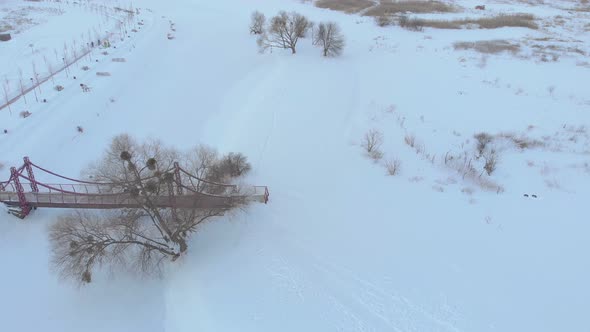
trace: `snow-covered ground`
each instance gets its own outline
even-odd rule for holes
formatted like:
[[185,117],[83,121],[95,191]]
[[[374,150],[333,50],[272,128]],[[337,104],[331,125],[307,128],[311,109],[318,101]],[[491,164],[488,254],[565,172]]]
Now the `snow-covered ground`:
[[[180,0],[175,2],[146,0],[133,4],[141,9],[134,24],[143,21],[140,31],[115,39],[106,56],[102,48],[54,78],[65,90],[56,92],[50,80],[36,93],[48,103],[37,103],[31,93],[0,113],[0,153],[2,181],[9,176],[9,166],[21,165],[23,155],[58,173],[75,176],[90,162],[98,158],[112,136],[122,133],[159,138],[182,149],[203,142],[224,151],[239,151],[248,155],[254,169],[247,182],[270,186],[271,201],[204,225],[192,239],[188,255],[171,265],[163,280],[139,279],[132,275],[103,273],[81,289],[59,280],[50,270],[46,228],[64,211],[40,209],[23,221],[7,215],[0,218],[0,318],[6,331],[530,331],[590,331],[587,314],[590,303],[589,227],[586,206],[590,191],[590,87],[588,12],[570,11],[575,2],[560,1],[532,6],[520,1],[480,1],[488,6],[485,14],[468,9],[464,16],[529,11],[549,23],[561,15],[568,24],[529,29],[405,31],[397,27],[378,28],[370,18],[319,9],[307,3],[287,0],[216,1]],[[283,9],[300,11],[314,21],[338,21],[348,41],[343,57],[325,60],[307,38],[301,41],[296,55],[275,50],[272,54],[258,54],[255,38],[247,32],[251,12],[257,9],[270,16]],[[17,61],[27,64],[35,57],[51,56],[79,34],[68,35],[75,27],[85,34],[97,24],[114,26],[117,20],[105,18],[102,11],[61,3],[61,15],[40,17],[38,24],[15,34],[13,42],[0,43],[0,75],[18,79]],[[519,54],[482,55],[473,51],[454,50],[453,42],[505,39],[523,45]],[[483,131],[497,138],[491,144],[499,156],[497,168],[490,177],[483,171],[483,158],[476,159],[474,135]],[[372,129],[383,134],[383,159],[375,162],[366,156],[361,145],[364,135]],[[544,61],[533,53],[535,43],[557,44],[563,49],[558,60]],[[396,158],[401,164],[398,175],[387,177],[384,162]],[[53,2],[27,2],[25,6],[54,6]],[[175,23],[174,40],[167,40],[171,21]],[[129,4],[113,2],[99,3],[128,9]],[[79,82],[92,87],[91,93],[82,93]],[[8,1],[1,8],[13,8],[22,2]],[[33,113],[28,118],[18,117],[24,109]],[[110,77],[98,77],[95,72],[110,72]],[[471,1],[456,1],[471,9]],[[414,136],[414,148],[404,142]],[[464,169],[470,163],[476,173]]]

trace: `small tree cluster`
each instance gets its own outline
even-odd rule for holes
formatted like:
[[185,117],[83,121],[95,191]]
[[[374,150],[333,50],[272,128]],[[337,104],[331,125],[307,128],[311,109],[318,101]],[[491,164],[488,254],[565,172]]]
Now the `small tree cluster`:
[[316,31],[313,31],[314,23],[310,21],[304,16],[298,13],[281,11],[275,16],[271,18],[268,27],[265,27],[266,17],[261,13],[256,11],[251,14],[250,33],[260,35],[257,40],[260,51],[263,52],[268,49],[276,48],[289,49],[295,54],[298,42],[301,38],[305,38],[310,30],[312,30],[312,44],[321,47],[323,56],[337,56],[341,54],[345,44],[344,38],[338,25],[334,22],[320,23]]

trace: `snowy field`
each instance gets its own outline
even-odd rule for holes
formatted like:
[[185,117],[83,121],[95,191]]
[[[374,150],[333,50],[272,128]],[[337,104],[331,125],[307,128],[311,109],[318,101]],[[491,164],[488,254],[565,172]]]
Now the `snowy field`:
[[[0,111],[0,180],[8,179],[11,166],[20,166],[24,155],[43,167],[74,177],[100,155],[114,135],[128,133],[140,138],[156,137],[181,149],[205,142],[223,152],[238,151],[248,155],[253,169],[246,182],[270,187],[271,200],[204,225],[192,238],[187,255],[169,266],[163,279],[143,279],[131,274],[103,272],[82,288],[60,280],[50,271],[47,228],[64,210],[38,209],[23,221],[5,213],[0,219],[0,319],[6,331],[589,331],[590,279],[588,204],[590,189],[590,10],[578,1],[479,1],[487,10],[475,12],[472,1],[453,1],[463,12],[420,15],[425,18],[460,18],[512,13],[533,13],[540,29],[517,28],[408,31],[397,26],[378,27],[370,17],[316,8],[312,3],[291,0],[209,1],[193,0],[132,2],[138,13],[130,21],[119,8],[130,8],[130,3],[113,1],[41,2],[8,0],[0,2],[0,20],[14,22],[16,16],[29,18],[11,30],[13,41],[0,43],[0,84],[17,96],[20,67],[26,80],[32,75],[34,61],[41,76],[49,73],[44,56],[59,67],[65,43],[71,57],[74,43],[80,47],[104,33],[110,37],[111,47],[98,48],[42,85],[24,97]],[[298,11],[314,21],[337,21],[347,39],[342,57],[324,58],[308,38],[300,41],[296,56],[281,50],[261,54],[247,28],[254,9],[273,17],[279,10]],[[489,54],[454,47],[455,43],[500,40],[519,46],[517,51]],[[369,131],[382,138],[382,159],[372,160],[362,146]],[[498,158],[496,168],[488,175],[484,167],[489,155],[478,157],[476,134],[490,138],[485,150]],[[395,176],[388,175],[386,163],[400,163]],[[80,82],[92,88],[88,93],[81,92]],[[175,23],[174,40],[166,38]]]

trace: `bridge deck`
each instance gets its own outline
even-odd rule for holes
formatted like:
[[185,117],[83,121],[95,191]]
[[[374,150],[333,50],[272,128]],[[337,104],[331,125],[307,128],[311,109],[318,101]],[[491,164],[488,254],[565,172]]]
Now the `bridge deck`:
[[[30,193],[25,193],[26,200],[31,207],[64,208],[103,209],[134,208],[140,207],[146,198],[144,197],[133,197],[128,194],[111,195],[97,194],[76,195],[56,193]],[[229,208],[237,204],[252,201],[257,201],[264,202],[265,198],[264,195],[232,196],[215,196],[200,194],[189,194],[191,195],[163,196],[152,196],[148,198],[157,206],[163,207],[212,209],[225,208]],[[18,205],[19,201],[17,193],[13,192],[0,192],[0,201],[8,205]]]

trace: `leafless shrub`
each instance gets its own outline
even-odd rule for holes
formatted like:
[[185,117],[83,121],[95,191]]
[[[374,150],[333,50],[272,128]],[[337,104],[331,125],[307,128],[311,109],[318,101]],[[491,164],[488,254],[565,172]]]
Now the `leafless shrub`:
[[486,171],[487,175],[491,175],[496,169],[498,160],[498,155],[496,151],[492,149],[489,153],[488,153],[483,156],[485,160],[484,170]]
[[464,42],[457,42],[453,44],[454,50],[474,50],[480,53],[489,54],[495,54],[503,52],[509,52],[515,54],[520,50],[520,45],[512,43],[506,40],[492,40],[488,41]]
[[420,182],[424,180],[424,178],[420,176],[414,176],[410,178],[407,180],[413,183],[417,183]]
[[314,44],[319,45],[322,49],[322,53],[324,57],[331,56],[338,56],[342,53],[345,43],[344,38],[339,27],[336,23],[332,22],[324,23],[323,22],[319,24],[317,31],[313,37],[314,39]]
[[316,7],[340,11],[347,13],[355,13],[370,7],[373,5],[373,1],[367,0],[318,0],[315,4]]
[[406,136],[405,134],[404,140],[405,144],[413,148],[416,146],[416,139],[415,135],[411,134],[407,134]]
[[460,174],[464,180],[469,180],[473,183],[478,185],[478,187],[486,191],[490,191],[500,193],[504,191],[504,188],[500,185],[496,183],[489,178],[481,176],[481,172],[477,170],[474,166],[471,158],[469,158],[467,153],[458,156],[447,152],[444,159],[444,165]]
[[434,191],[441,192],[441,193],[444,192],[444,188],[442,186],[438,185],[433,185],[432,188]]
[[461,192],[467,195],[472,195],[474,193],[474,189],[470,187],[466,187],[461,189]]
[[19,114],[21,118],[26,118],[30,116],[31,114],[32,116],[32,113],[28,111],[21,111]]
[[401,161],[398,159],[390,159],[385,162],[385,165],[387,172],[388,175],[393,176],[398,175],[400,171],[401,165]]
[[557,179],[547,179],[546,178],[545,183],[548,188],[557,190],[561,189],[561,185]]
[[254,11],[251,15],[250,33],[253,34],[260,35],[258,34],[263,34],[266,21],[266,18],[264,14],[258,11]]
[[77,126],[76,129],[78,133],[82,133],[84,132],[84,128],[81,126]]
[[424,25],[424,21],[423,19],[415,18],[409,18],[405,15],[402,15],[399,19],[399,23],[400,27],[413,31],[423,31]]
[[387,26],[392,25],[393,22],[391,17],[386,15],[375,16],[375,22],[378,26],[383,27]]
[[383,153],[382,151],[378,149],[371,150],[373,151],[368,152],[368,156],[373,160],[376,162],[382,159],[384,154]]
[[57,91],[61,91],[64,90],[64,87],[60,85],[57,85],[53,88]]
[[88,71],[90,68],[87,66],[83,66],[81,69],[85,71]]
[[372,129],[365,133],[361,146],[364,148],[367,153],[371,153],[376,150],[379,150],[382,144],[384,139],[383,134],[379,131],[375,129]]
[[424,13],[447,12],[452,12],[457,10],[456,8],[441,1],[428,1],[408,0],[403,1],[398,1],[394,2],[386,1],[381,1],[379,5],[366,11],[363,15],[370,16],[375,16],[390,15],[398,13],[404,13],[408,12],[415,13]]
[[257,41],[259,47],[261,51],[271,48],[278,47],[276,48],[290,49],[294,55],[295,54],[297,44],[300,38],[304,38],[307,31],[311,27],[311,22],[304,16],[295,12],[288,13],[282,10],[279,14],[271,19],[270,24],[267,31],[261,35]]
[[[82,284],[92,281],[92,270],[102,266],[116,266],[131,267],[145,274],[159,273],[162,262],[175,260],[187,252],[189,235],[196,231],[199,225],[245,203],[237,190],[228,205],[211,207],[201,204],[193,197],[188,197],[194,205],[172,208],[161,205],[162,199],[166,200],[181,187],[186,192],[210,193],[211,187],[226,188],[221,185],[209,182],[204,187],[200,180],[181,174],[179,180],[171,169],[177,160],[185,170],[195,165],[201,165],[203,178],[210,178],[210,170],[219,163],[232,175],[245,172],[245,156],[236,153],[221,161],[215,158],[216,154],[206,154],[212,158],[198,159],[203,156],[193,155],[194,151],[181,153],[155,140],[139,143],[126,134],[114,138],[102,159],[87,169],[84,174],[95,181],[112,183],[100,189],[105,193],[116,195],[117,199],[132,201],[138,206],[100,213],[76,212],[61,217],[59,221],[50,227],[50,242],[52,254],[52,266],[63,278],[76,280]],[[186,197],[178,195],[174,197],[178,205]],[[221,194],[220,190],[213,190],[216,194]],[[227,159],[231,162],[228,168]]]

